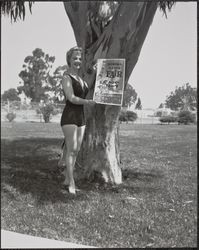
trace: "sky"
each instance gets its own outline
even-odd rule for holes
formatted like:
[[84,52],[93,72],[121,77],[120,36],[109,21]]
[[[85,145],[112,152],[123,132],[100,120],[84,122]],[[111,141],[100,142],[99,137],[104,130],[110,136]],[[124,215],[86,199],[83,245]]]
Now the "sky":
[[[139,59],[129,79],[129,83],[133,86],[141,99],[143,108],[156,108],[166,100],[166,96],[179,87],[188,82],[193,87],[197,86],[197,2],[177,2],[166,19],[162,12],[157,11],[141,51]],[[22,68],[25,57],[32,54],[32,51],[36,48],[40,48],[46,53],[56,58],[54,68],[58,66],[66,64],[65,55],[67,50],[76,45],[74,34],[62,2],[36,2],[32,7],[32,16],[27,8],[25,21],[11,22],[8,17],[2,16],[1,21],[1,93],[10,88],[17,88],[21,80],[18,75]]]

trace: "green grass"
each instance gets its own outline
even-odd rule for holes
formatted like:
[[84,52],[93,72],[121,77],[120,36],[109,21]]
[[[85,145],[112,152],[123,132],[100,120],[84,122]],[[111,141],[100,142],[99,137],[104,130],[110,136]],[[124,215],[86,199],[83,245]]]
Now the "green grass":
[[197,247],[197,241],[197,138],[197,126],[159,125],[143,125],[121,124],[121,154],[123,177],[123,183],[117,187],[95,183],[88,183],[82,180],[77,181],[77,185],[80,190],[75,197],[70,195],[61,185],[62,178],[57,167],[58,155],[63,136],[59,124],[51,123],[47,124],[41,123],[15,123],[1,122],[1,186],[2,190],[1,201],[1,215],[2,229],[42,237],[101,247],[167,247]]

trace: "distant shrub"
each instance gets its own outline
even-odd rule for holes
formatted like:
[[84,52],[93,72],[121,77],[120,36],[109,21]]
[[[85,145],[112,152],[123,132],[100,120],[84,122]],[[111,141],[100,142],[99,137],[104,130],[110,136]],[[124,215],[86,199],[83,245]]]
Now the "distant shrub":
[[128,121],[128,120],[127,116],[126,111],[120,111],[119,120],[119,121],[123,122]]
[[10,113],[7,113],[6,117],[10,123],[11,122],[16,118],[16,113],[12,112],[8,112]]
[[120,113],[119,117],[119,121],[123,122],[127,121],[125,122],[130,121],[135,121],[137,118],[137,114],[135,112],[131,111],[126,111],[122,110]]
[[10,107],[14,110],[20,110],[21,106],[21,102],[17,101],[14,101],[10,103]]
[[60,113],[60,110],[58,108],[54,108],[52,114],[52,115],[56,115]]
[[178,121],[178,117],[172,116],[163,116],[165,117],[160,117],[159,120],[161,123],[169,123],[167,124],[173,123]]
[[28,106],[30,105],[26,103],[22,103],[20,107],[21,110],[27,110],[31,107]]
[[131,111],[127,111],[126,113],[128,121],[135,121],[137,118],[137,114],[135,112]]
[[43,114],[43,118],[46,124],[47,123],[51,120],[50,119],[52,114],[53,114],[54,108],[52,104],[47,104],[43,106],[40,108],[40,109],[42,116]]
[[162,117],[162,111],[157,111],[155,115],[157,117]]
[[36,113],[37,115],[41,114],[41,109],[39,108],[36,109]]
[[194,115],[192,112],[188,111],[180,111],[178,115],[178,123],[180,124],[184,124],[186,125],[191,123],[195,123],[196,119],[195,113]]

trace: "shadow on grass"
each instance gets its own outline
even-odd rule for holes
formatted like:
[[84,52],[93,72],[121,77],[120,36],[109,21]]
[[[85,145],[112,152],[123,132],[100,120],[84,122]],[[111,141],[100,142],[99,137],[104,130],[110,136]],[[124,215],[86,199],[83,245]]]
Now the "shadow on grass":
[[[11,186],[23,194],[30,193],[37,201],[39,205],[49,201],[55,203],[60,201],[69,203],[72,200],[83,200],[88,199],[87,191],[103,192],[110,193],[121,193],[128,192],[132,194],[144,192],[156,192],[158,188],[154,184],[156,179],[158,180],[162,178],[161,172],[153,171],[147,173],[138,171],[138,169],[127,169],[123,170],[123,184],[116,186],[102,183],[95,179],[95,181],[91,182],[81,179],[76,182],[78,187],[85,192],[77,192],[77,196],[70,195],[62,185],[63,178],[57,165],[58,159],[58,155],[62,141],[60,139],[50,138],[22,138],[24,139],[12,140],[1,139],[1,180],[3,185],[6,184]],[[14,199],[13,195],[10,193],[12,199]]]
[[141,172],[140,170],[136,169],[125,169],[121,172],[123,172],[123,179],[126,180],[124,179],[138,180],[146,182],[151,182],[155,179],[158,179],[163,178],[163,173],[161,171],[157,170],[150,170],[150,172]]
[[[5,140],[1,140],[1,182],[3,186],[8,185],[14,188],[22,194],[30,193],[37,200],[38,204],[42,204],[46,202],[50,201],[54,203],[60,201],[65,202],[69,202],[73,200],[78,200],[87,199],[83,193],[79,193],[75,196],[68,193],[66,189],[62,184],[63,180],[59,169],[57,165],[58,159],[58,155],[60,147],[62,141],[59,139],[45,139],[35,138],[27,139],[23,138],[23,139],[11,141]],[[14,199],[13,195],[5,188],[1,190],[7,193],[9,192],[9,196]]]
[[157,183],[164,177],[160,172],[152,170],[150,173],[139,172],[134,169],[126,169],[122,171],[123,180],[122,184],[118,185],[113,185],[108,183],[104,183],[101,179],[96,178],[95,177],[93,181],[88,183],[84,180],[79,180],[79,184],[84,190],[89,191],[96,190],[101,193],[111,193],[124,194],[132,195],[142,193],[152,193],[159,192],[161,186]]

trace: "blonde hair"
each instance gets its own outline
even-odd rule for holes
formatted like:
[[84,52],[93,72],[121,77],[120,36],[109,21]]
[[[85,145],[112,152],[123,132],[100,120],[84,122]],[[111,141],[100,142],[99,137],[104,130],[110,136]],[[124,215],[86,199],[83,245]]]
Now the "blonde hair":
[[71,56],[72,58],[73,52],[78,51],[82,54],[82,48],[77,46],[73,47],[66,53],[66,60],[68,65],[70,66]]

